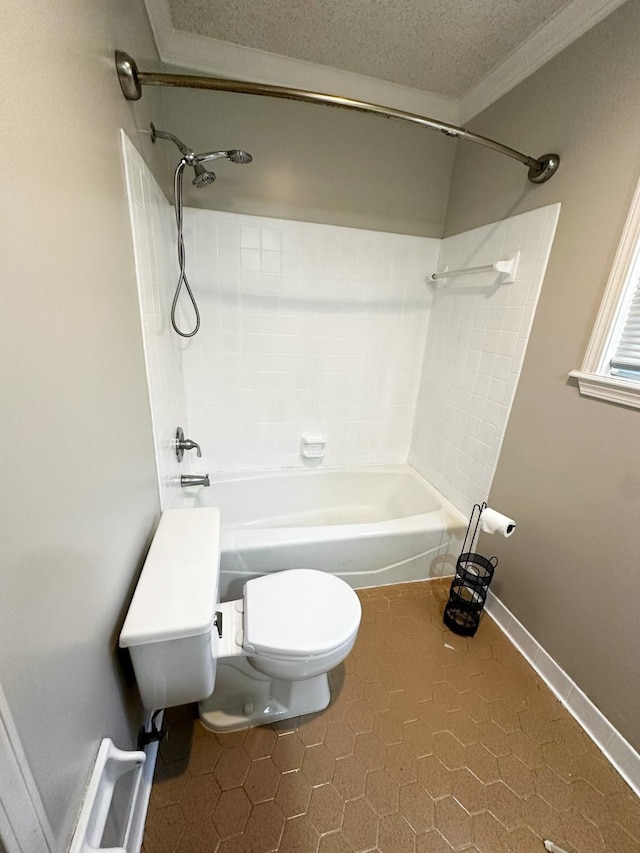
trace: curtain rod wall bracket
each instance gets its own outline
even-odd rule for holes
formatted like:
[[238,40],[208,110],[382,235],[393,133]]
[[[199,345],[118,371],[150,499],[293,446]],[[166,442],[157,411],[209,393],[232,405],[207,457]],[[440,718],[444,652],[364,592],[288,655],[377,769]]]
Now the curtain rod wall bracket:
[[534,183],[543,183],[550,179],[555,173],[559,167],[560,159],[559,155],[555,154],[547,154],[537,158],[537,163],[541,165],[534,164],[530,167],[528,173],[528,180]]
[[476,143],[516,160],[528,167],[528,179],[535,184],[543,183],[551,178],[558,168],[560,160],[558,154],[546,154],[536,159],[491,139],[473,133],[451,124],[423,116],[344,97],[273,85],[211,77],[143,72],[139,71],[135,62],[128,54],[116,50],[115,57],[117,74],[124,97],[128,100],[137,100],[141,98],[143,85],[165,86],[183,88],[195,88],[258,95],[340,107],[399,120],[425,127],[455,138]]
[[117,50],[115,54],[116,68],[121,88],[125,99],[130,100],[139,100],[142,95],[142,86],[139,79],[137,66],[135,62],[129,55],[122,51]]

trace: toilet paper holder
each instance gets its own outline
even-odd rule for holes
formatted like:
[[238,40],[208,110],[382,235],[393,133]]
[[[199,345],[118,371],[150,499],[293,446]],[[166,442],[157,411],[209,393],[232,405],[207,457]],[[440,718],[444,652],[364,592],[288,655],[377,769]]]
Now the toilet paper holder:
[[482,513],[487,507],[487,503],[473,505],[461,553],[456,562],[456,571],[450,587],[449,598],[444,610],[443,619],[444,624],[455,633],[464,636],[472,636],[476,633],[491,581],[498,562],[498,557],[487,558],[473,551],[480,527]]

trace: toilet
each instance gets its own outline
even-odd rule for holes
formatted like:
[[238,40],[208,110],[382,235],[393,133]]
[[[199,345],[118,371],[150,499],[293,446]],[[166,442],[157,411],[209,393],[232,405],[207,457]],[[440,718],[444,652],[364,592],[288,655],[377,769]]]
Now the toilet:
[[269,573],[246,582],[241,600],[218,603],[220,548],[220,513],[215,507],[168,510],[163,513],[146,560],[120,636],[120,646],[129,649],[143,705],[149,711],[198,701],[201,722],[213,731],[229,731],[320,711],[330,703],[328,673],[345,659],[355,644],[362,610],[357,595],[343,580],[327,573],[303,568]]

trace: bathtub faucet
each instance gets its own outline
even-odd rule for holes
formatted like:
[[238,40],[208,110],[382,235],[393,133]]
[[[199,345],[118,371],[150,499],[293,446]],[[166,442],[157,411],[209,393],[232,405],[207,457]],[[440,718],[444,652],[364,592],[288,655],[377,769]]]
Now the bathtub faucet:
[[201,486],[210,487],[209,474],[205,474],[203,475],[181,475],[180,480],[180,484],[182,488],[197,486]]

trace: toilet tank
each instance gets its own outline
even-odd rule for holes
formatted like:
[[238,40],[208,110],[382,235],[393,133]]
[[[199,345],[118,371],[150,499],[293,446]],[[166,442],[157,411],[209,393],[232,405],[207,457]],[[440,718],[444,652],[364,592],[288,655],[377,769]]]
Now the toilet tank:
[[201,700],[212,694],[215,680],[216,663],[212,650],[212,634],[217,604],[220,554],[220,516],[217,508],[168,509],[162,515],[139,579],[119,640],[120,647],[129,649],[144,708],[153,710]]

